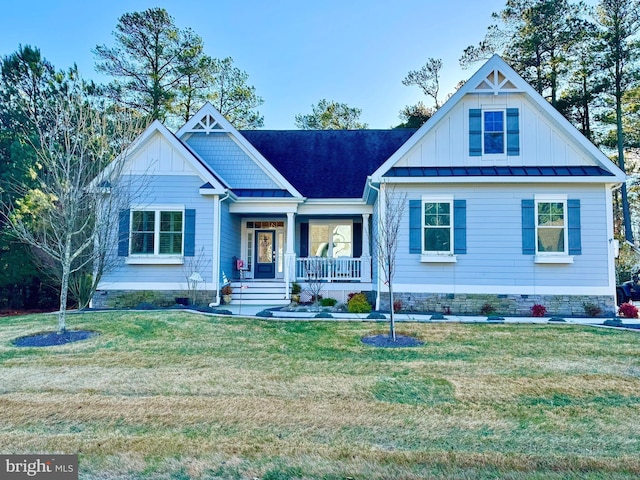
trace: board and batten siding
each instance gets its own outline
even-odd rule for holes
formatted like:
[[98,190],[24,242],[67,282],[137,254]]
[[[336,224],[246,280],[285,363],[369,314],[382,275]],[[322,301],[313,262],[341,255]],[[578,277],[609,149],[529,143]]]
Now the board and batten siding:
[[[202,184],[202,179],[196,176],[183,176],[155,175],[134,177],[131,183],[133,190],[139,192],[139,197],[132,200],[131,204],[145,208],[154,208],[154,205],[180,205],[187,209],[195,209],[195,257],[185,257],[186,266],[154,264],[146,265],[126,264],[126,257],[116,257],[113,268],[106,272],[101,281],[101,285],[113,289],[134,290],[161,290],[158,284],[168,284],[167,289],[175,289],[175,283],[186,283],[185,268],[191,267],[199,256],[203,258],[198,270],[207,284],[212,285],[213,226],[214,202],[213,197],[205,197],[199,194],[199,188]],[[126,284],[127,288],[120,287]],[[127,287],[136,284],[131,288]]]
[[[546,115],[534,104],[527,100],[523,94],[497,95],[469,94],[433,127],[418,144],[399,160],[396,166],[489,166],[498,165],[521,166],[549,166],[592,165],[596,164],[584,153],[580,151],[574,139],[568,136]],[[502,156],[469,156],[469,109],[516,108],[518,112],[520,147],[518,155]]]
[[[559,185],[553,186],[541,184],[519,186],[489,184],[480,186],[450,185],[420,187],[407,186],[408,200],[421,200],[422,195],[453,195],[455,199],[466,200],[466,230],[467,254],[457,254],[457,263],[422,263],[420,254],[409,254],[409,216],[408,205],[403,219],[398,250],[395,284],[398,291],[412,287],[415,291],[429,291],[450,293],[482,293],[483,287],[487,287],[488,293],[496,293],[488,287],[507,287],[510,294],[519,287],[529,287],[520,293],[529,294],[537,287],[558,287],[558,294],[566,293],[561,288],[569,285],[573,292],[581,287],[609,287],[609,251],[610,245],[607,228],[606,193],[604,185],[584,186]],[[534,255],[523,255],[522,250],[522,199],[534,199],[534,194],[565,194],[570,199],[580,199],[582,225],[581,234],[582,255],[574,255],[574,264],[534,264]],[[464,292],[464,288],[475,290],[471,292]]]
[[216,133],[207,135],[203,133],[194,133],[187,138],[186,143],[232,188],[275,189],[280,188],[272,178],[226,133]]

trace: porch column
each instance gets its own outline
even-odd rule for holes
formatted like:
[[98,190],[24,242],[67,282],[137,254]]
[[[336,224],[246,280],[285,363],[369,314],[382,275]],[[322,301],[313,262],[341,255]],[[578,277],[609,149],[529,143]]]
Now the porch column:
[[286,244],[286,249],[284,257],[285,265],[284,271],[285,291],[285,299],[290,300],[290,284],[296,280],[295,273],[295,251],[294,247],[295,239],[295,216],[294,212],[287,212]]
[[372,273],[371,268],[370,239],[370,235],[369,222],[370,214],[362,214],[362,226],[363,224],[362,233],[362,251],[361,260],[362,264],[361,281],[364,282],[370,282]]

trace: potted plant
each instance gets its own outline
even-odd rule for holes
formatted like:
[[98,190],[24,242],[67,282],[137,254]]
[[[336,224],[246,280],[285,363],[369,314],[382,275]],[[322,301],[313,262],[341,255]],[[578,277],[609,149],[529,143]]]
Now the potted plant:
[[291,301],[295,303],[299,303],[300,302],[300,298],[301,288],[300,284],[293,282],[291,285]]
[[232,288],[230,284],[226,284],[228,285],[223,286],[221,290],[223,300],[225,304],[230,304],[232,300]]

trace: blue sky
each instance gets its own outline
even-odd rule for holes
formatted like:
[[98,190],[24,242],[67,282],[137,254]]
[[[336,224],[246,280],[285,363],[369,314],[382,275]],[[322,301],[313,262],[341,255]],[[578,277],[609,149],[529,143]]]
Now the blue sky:
[[443,59],[441,99],[451,92],[458,81],[469,77],[474,71],[459,68],[458,60],[464,48],[481,40],[491,22],[491,13],[503,9],[506,0],[399,0],[395,2],[372,0],[295,0],[178,1],[114,0],[107,1],[33,0],[29,2],[6,2],[0,9],[0,57],[14,52],[19,44],[38,46],[43,55],[59,69],[65,69],[76,62],[83,76],[105,82],[94,70],[95,59],[92,50],[98,44],[114,45],[112,33],[121,14],[163,6],[174,18],[178,27],[190,27],[204,39],[206,53],[215,57],[233,56],[236,66],[248,72],[250,81],[266,102],[260,109],[268,129],[294,129],[294,114],[311,112],[311,106],[323,98],[343,102],[362,109],[362,120],[372,128],[388,128],[399,123],[398,113],[403,106],[422,100],[431,105],[417,87],[405,87],[401,82],[408,71],[420,68],[430,56]]

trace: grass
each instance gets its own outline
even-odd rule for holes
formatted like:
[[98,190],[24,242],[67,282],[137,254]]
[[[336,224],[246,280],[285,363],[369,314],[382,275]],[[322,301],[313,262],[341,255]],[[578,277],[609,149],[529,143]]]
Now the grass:
[[48,315],[0,318],[0,453],[80,453],[80,479],[320,479],[565,479],[631,479],[640,476],[640,339],[639,333],[565,325],[511,325],[401,324],[401,333],[418,336],[426,345],[417,348],[377,349],[360,343],[361,336],[387,331],[384,324],[356,322],[284,322],[211,317],[183,312],[108,312],[70,316],[70,327],[97,330],[101,335],[85,342],[46,348],[16,348],[10,343],[13,338],[53,328],[55,320]]

